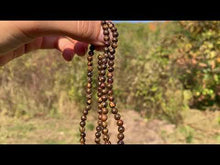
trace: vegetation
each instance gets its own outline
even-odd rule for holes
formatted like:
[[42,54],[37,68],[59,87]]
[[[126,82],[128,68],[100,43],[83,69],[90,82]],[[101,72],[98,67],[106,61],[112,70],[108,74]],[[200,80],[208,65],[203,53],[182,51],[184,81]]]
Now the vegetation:
[[[191,108],[210,111],[219,110],[220,104],[220,21],[178,21],[176,22],[159,22],[144,24],[130,24],[128,23],[118,24],[119,35],[119,43],[115,67],[115,84],[114,88],[116,97],[117,104],[120,109],[131,109],[137,111],[144,117],[148,119],[158,119],[165,120],[176,125],[182,125],[178,128],[186,138],[186,142],[192,142],[195,134],[195,130],[189,126],[184,126],[185,118],[184,113]],[[0,112],[5,115],[20,118],[30,118],[48,115],[54,118],[60,119],[60,114],[65,114],[69,115],[74,111],[80,110],[84,107],[85,99],[86,71],[86,57],[75,57],[73,61],[68,63],[63,60],[59,52],[54,50],[39,50],[20,57],[17,59],[0,68]],[[25,130],[34,130],[34,126],[30,125]],[[93,130],[94,126],[89,124],[88,129]]]

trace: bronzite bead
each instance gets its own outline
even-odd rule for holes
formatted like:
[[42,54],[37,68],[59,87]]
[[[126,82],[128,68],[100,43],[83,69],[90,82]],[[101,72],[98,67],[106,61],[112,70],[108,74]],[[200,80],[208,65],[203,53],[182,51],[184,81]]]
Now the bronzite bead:
[[100,53],[97,57],[97,68],[98,74],[92,74],[94,70],[93,63],[95,55],[94,50],[95,52],[95,45],[90,45],[87,58],[87,81],[86,88],[85,93],[86,91],[86,96],[85,100],[86,104],[85,108],[82,113],[79,130],[80,134],[80,143],[85,145],[86,141],[86,122],[88,119],[87,115],[92,108],[93,102],[93,88],[94,90],[93,83],[93,75],[97,75],[97,84],[95,84],[96,89],[97,107],[95,108],[97,113],[97,123],[94,141],[97,144],[111,144],[110,140],[110,136],[108,126],[108,120],[109,116],[108,115],[109,111],[112,113],[113,117],[116,122],[116,126],[118,131],[117,138],[118,139],[117,144],[124,144],[124,133],[125,129],[123,125],[123,120],[122,120],[117,108],[113,92],[113,87],[114,77],[113,73],[115,69],[114,66],[115,65],[114,61],[116,57],[115,53],[118,46],[118,38],[119,34],[115,25],[110,21],[101,21],[101,25],[103,32],[103,36],[104,44],[103,53]]

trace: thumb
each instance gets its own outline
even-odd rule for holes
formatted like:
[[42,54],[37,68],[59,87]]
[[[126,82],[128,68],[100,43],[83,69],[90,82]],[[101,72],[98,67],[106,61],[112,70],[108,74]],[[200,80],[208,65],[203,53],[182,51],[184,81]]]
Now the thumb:
[[103,32],[101,26],[101,21],[32,21],[27,27],[25,24],[25,22],[21,23],[22,28],[25,32],[25,33],[34,38],[43,36],[52,35],[58,35],[67,36],[79,41],[85,42],[93,44],[97,46],[102,46],[104,45]]

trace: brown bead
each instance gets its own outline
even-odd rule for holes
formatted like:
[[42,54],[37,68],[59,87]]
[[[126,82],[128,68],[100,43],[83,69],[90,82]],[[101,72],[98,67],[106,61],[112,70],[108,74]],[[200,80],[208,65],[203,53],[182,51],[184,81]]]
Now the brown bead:
[[114,116],[115,120],[120,120],[121,117],[120,114],[115,114]]
[[99,65],[97,66],[98,70],[102,70],[102,67]]
[[111,29],[111,28],[115,26],[110,22],[107,23],[109,28]]
[[102,69],[106,69],[107,67],[107,65],[105,64],[103,64],[101,65]]
[[101,25],[107,24],[106,23],[106,21],[101,21]]
[[116,104],[114,102],[110,102],[109,105],[111,108],[115,108]]
[[80,136],[84,138],[86,135],[86,133],[85,132],[81,132]]
[[100,93],[99,91],[97,94],[98,97],[101,97],[102,95],[101,91]]
[[82,117],[81,115],[81,120],[84,121],[88,118],[84,115]]
[[96,132],[95,134],[96,138],[98,138],[102,135],[101,134],[100,132]]
[[107,64],[107,59],[105,58],[103,58],[102,61],[103,64]]
[[111,65],[108,69],[109,72],[113,72],[114,71],[114,67],[111,67]]
[[98,87],[98,92],[102,92],[102,88],[100,87]]
[[87,115],[88,114],[88,110],[84,110],[83,113],[85,115]]
[[87,94],[91,94],[91,89],[89,88],[87,88],[86,91]]
[[81,144],[84,144],[85,142],[85,138],[81,138],[80,141]]
[[102,121],[100,120],[99,119],[97,123],[100,127],[102,125]]
[[119,133],[117,137],[118,137],[119,140],[123,140],[124,138],[124,134],[123,133]]
[[85,121],[81,121],[80,124],[81,127],[84,127],[86,125]]
[[108,53],[104,53],[104,56],[107,60],[108,56]]
[[98,98],[98,103],[101,103],[102,102],[102,98],[100,98],[102,97]]
[[103,108],[102,104],[99,104],[98,107],[99,109]]
[[87,99],[91,99],[92,97],[92,95],[91,94],[87,94],[86,97]]
[[102,113],[102,109],[98,109],[97,111],[100,115]]
[[91,72],[93,71],[93,67],[92,66],[88,66],[88,71]]
[[85,127],[80,127],[79,130],[81,132],[85,132]]
[[92,101],[90,98],[88,101],[87,99],[87,104],[90,105],[91,105]]
[[99,76],[99,81],[104,82],[105,82],[106,78],[102,76],[100,78]]
[[112,39],[112,43],[113,42],[117,43],[118,41],[119,40],[115,37],[113,37]]
[[104,41],[109,41],[110,40],[109,36],[104,36]]
[[92,86],[91,82],[90,84],[89,82],[87,85],[87,88],[91,88]]
[[101,103],[102,107],[102,108],[106,108],[107,106],[107,102],[103,102]]
[[87,105],[86,108],[86,110],[90,110],[91,109],[91,105]]
[[107,30],[108,29],[108,25],[107,24],[103,24],[102,26],[103,30]]
[[111,72],[110,71],[107,75],[108,78],[112,78],[113,77],[113,73]]
[[117,144],[122,145],[124,144],[124,141],[123,140],[119,140],[117,143]]
[[[102,96],[102,101],[107,101],[107,96],[105,95]],[[107,94],[107,93],[106,92],[106,94]]]
[[118,113],[118,109],[116,108],[112,108],[112,112],[113,114],[117,114]]
[[111,84],[107,84],[107,88],[110,89],[114,88],[113,87],[113,85]]
[[115,53],[115,49],[109,49],[110,54],[114,55],[113,54]]
[[106,72],[105,70],[100,70],[99,73],[100,76],[104,76]]
[[108,78],[107,81],[109,83],[113,83],[113,78]]
[[88,66],[92,66],[94,64],[92,62],[88,62],[87,64]]
[[102,114],[98,115],[98,119],[101,120],[102,120],[102,115],[100,115]]
[[114,66],[114,61],[108,61],[108,65],[110,66]]
[[102,55],[98,55],[98,60],[102,60],[103,56]]
[[109,35],[109,31],[108,30],[104,30],[103,33],[105,35]]
[[104,128],[108,127],[107,126],[107,122],[102,122],[103,129]]
[[112,46],[112,48],[116,49],[118,45],[116,44],[118,43],[113,42],[111,46]]
[[105,127],[102,131],[103,134],[107,134],[108,133],[108,129],[106,128]]
[[109,96],[109,101],[114,101],[114,97],[113,96]]
[[87,75],[88,77],[92,77],[93,73],[92,72],[88,72]]
[[98,60],[98,65],[101,65],[102,63],[102,61],[100,60]]
[[115,31],[115,32],[112,33],[113,37],[118,37],[119,35],[119,33]]
[[104,42],[105,46],[109,47],[110,46],[110,42],[108,41],[106,41]]
[[112,60],[116,59],[115,58],[115,56],[113,55],[109,55],[109,59]]
[[116,32],[117,30],[117,28],[115,26],[111,28],[112,33],[113,32]]
[[102,94],[104,94],[104,95],[108,93],[108,90],[106,89],[102,89]]
[[106,114],[102,114],[101,119],[102,121],[106,121],[108,117],[107,116]]
[[100,87],[103,89],[105,88],[106,84],[107,83],[101,83]]
[[92,77],[87,77],[88,84],[89,83],[93,82],[92,81]]
[[96,131],[100,132],[102,130],[101,126],[97,126],[96,129]]
[[122,120],[118,120],[117,123],[118,126],[122,126],[123,125],[123,121]]
[[109,50],[109,48],[108,47],[104,47],[104,51],[106,54]]
[[87,59],[88,61],[92,61],[93,59],[93,57],[92,56],[88,56]]
[[107,114],[108,113],[108,109],[106,108],[102,108],[102,112],[103,114]]
[[100,138],[95,138],[95,142],[99,144],[100,142]]
[[107,134],[103,136],[103,140],[108,141],[109,139],[109,134],[108,136]]
[[125,129],[123,126],[119,126],[118,129],[119,132],[122,133],[126,130]]
[[94,53],[93,51],[89,51],[88,53],[91,57],[92,55],[93,57]]
[[113,90],[109,90],[108,93],[108,95],[113,95]]

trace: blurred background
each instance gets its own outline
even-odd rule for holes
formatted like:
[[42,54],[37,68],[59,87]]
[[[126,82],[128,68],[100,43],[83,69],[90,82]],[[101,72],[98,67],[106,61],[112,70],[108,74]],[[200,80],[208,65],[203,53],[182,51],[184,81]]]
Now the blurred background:
[[[214,143],[220,143],[220,21],[131,21],[115,21],[119,32],[119,44],[116,55],[114,90],[117,104],[125,124],[125,143],[130,144],[174,144],[197,143],[201,144]],[[82,110],[85,106],[85,91],[87,70],[86,57],[75,57],[72,62],[65,62],[57,50],[39,50],[24,55],[0,68],[0,143],[39,144],[79,144],[79,124]],[[90,111],[88,121],[86,126],[88,143],[93,143],[97,117],[95,103],[94,108]],[[116,138],[117,126],[111,114],[109,124],[110,135],[113,143]]]

